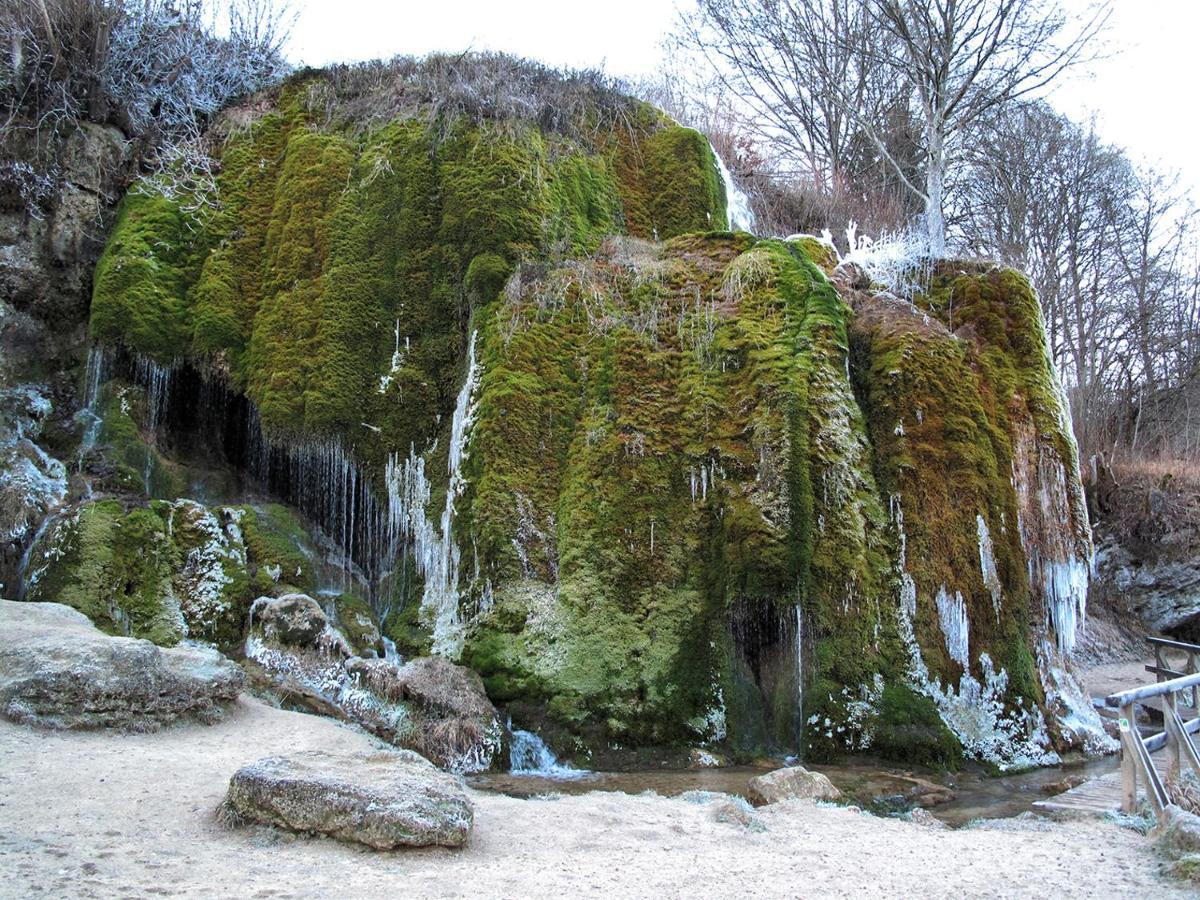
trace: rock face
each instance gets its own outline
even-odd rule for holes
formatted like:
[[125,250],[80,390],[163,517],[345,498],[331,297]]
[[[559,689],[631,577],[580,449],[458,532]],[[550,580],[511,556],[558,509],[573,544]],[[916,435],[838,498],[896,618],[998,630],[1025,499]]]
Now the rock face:
[[841,797],[841,793],[824,774],[810,771],[801,766],[793,766],[779,769],[751,780],[749,786],[749,799],[756,805],[765,805],[788,799],[835,800]]
[[[204,384],[220,402],[179,404],[156,423],[170,434],[230,436],[216,451],[312,517],[366,577],[380,635],[406,656],[438,655],[475,669],[495,702],[528,704],[587,746],[795,749],[814,760],[865,750],[908,761],[950,764],[968,755],[1006,769],[1053,762],[1099,719],[1055,725],[1072,704],[1046,702],[1039,665],[1071,652],[1085,605],[1092,550],[1075,446],[1034,290],[1020,273],[983,262],[939,261],[903,301],[864,271],[841,270],[828,243],[728,232],[726,193],[708,143],[635,101],[574,80],[499,111],[489,90],[444,118],[425,106],[431,62],[379,75],[308,72],[224,115],[214,128],[217,216],[152,190],[129,192],[96,272],[90,335],[128,358],[126,378],[152,392],[168,371]],[[343,710],[361,701],[382,732],[401,732],[420,699],[383,702],[361,683],[391,680],[369,664],[350,674],[340,649],[308,667],[331,676]],[[351,643],[376,640],[368,626]]]
[[264,672],[275,688],[313,711],[337,715],[357,723],[388,742],[417,751],[447,770],[466,774],[489,769],[501,746],[500,719],[476,673],[439,657],[424,657],[400,665],[392,660],[356,656],[349,641],[327,617],[315,600],[305,595],[288,595],[278,598],[263,597],[256,601],[251,612],[251,631],[246,642],[246,657]]
[[240,645],[251,601],[270,590],[288,593],[288,586],[308,588],[315,577],[309,547],[293,513],[279,506],[207,506],[188,499],[129,505],[117,499],[103,499],[69,509],[32,546],[26,577],[26,599],[61,602],[80,610],[105,631],[145,638],[168,647],[187,637],[229,647]]
[[108,636],[96,629],[86,617],[65,605],[46,603],[22,603],[0,600],[0,715],[23,724],[62,729],[105,727],[148,731],[185,717],[211,723],[221,717],[225,706],[236,698],[245,679],[241,669],[213,649],[197,647],[159,648],[149,641]]
[[36,442],[52,409],[51,399],[38,386],[26,384],[6,388],[0,375],[0,590],[15,595],[17,586],[4,583],[14,579],[21,550],[45,518],[64,501],[67,491],[67,471],[63,463],[51,456]]
[[285,757],[270,757],[242,767],[231,779],[224,809],[238,819],[286,828],[295,831],[325,835],[344,841],[360,843],[381,850],[408,847],[436,846],[459,847],[467,841],[473,822],[473,808],[457,778],[440,771],[416,753],[405,751],[337,755],[316,751]]

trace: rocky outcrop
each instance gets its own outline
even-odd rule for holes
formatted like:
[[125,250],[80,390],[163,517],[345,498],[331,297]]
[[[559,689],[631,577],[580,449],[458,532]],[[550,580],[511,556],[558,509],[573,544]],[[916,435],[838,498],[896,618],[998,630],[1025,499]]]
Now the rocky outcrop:
[[64,464],[47,453],[37,442],[52,409],[52,401],[38,386],[26,384],[4,389],[0,378],[0,589],[15,594],[17,586],[4,583],[14,581],[19,567],[15,564],[36,530],[50,513],[64,502],[67,491],[67,472]]
[[1120,596],[1123,606],[1135,612],[1148,629],[1161,633],[1173,633],[1182,629],[1194,634],[1200,634],[1200,557],[1173,558],[1172,555],[1156,553],[1141,557],[1112,540],[1101,545],[1097,558],[1098,575],[1106,583],[1106,587]]
[[214,649],[191,646],[163,649],[148,641],[104,635],[81,613],[61,604],[23,603],[0,600],[0,715],[23,724],[60,729],[107,727],[140,731],[149,730],[186,718],[212,723],[220,718],[226,706],[236,698],[245,679],[241,670]]
[[442,772],[416,753],[401,751],[337,755],[319,750],[285,757],[270,757],[245,766],[233,774],[222,812],[225,820],[259,823],[361,844],[380,850],[429,846],[461,847],[467,841],[473,822],[473,808],[457,778]]
[[842,797],[841,793],[826,776],[818,772],[810,771],[801,766],[793,766],[779,769],[764,775],[751,779],[748,788],[749,800],[756,805],[765,805],[789,799],[810,799],[816,801],[831,801]]
[[[0,191],[0,299],[0,306],[11,310],[0,315],[0,356],[10,353],[8,364],[22,366],[60,356],[62,351],[81,338],[86,324],[94,264],[102,250],[114,207],[124,191],[132,162],[132,149],[122,133],[114,127],[82,122],[68,135],[56,154],[57,171],[51,174],[33,207],[19,200],[20,192]],[[30,131],[29,142],[45,138]],[[31,146],[27,156],[35,155]]]
[[476,673],[439,657],[424,657],[400,665],[396,660],[358,657],[347,639],[311,597],[295,594],[277,598],[261,597],[251,609],[251,626],[245,648],[247,659],[264,674],[271,689],[313,711],[335,715],[354,722],[393,744],[417,751],[447,770],[466,773],[488,769],[501,748],[500,719]]

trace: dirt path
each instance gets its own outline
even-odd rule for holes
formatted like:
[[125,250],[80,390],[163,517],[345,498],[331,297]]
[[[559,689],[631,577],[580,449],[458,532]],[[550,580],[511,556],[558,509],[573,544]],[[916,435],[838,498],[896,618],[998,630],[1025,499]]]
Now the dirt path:
[[226,722],[214,727],[184,726],[149,735],[40,733],[0,722],[0,897],[66,897],[233,896],[259,898],[340,897],[774,897],[1187,897],[1190,891],[1163,878],[1147,839],[1107,823],[1012,820],[948,833],[803,801],[760,810],[762,833],[712,820],[710,808],[675,799],[596,793],[553,800],[523,800],[476,792],[477,822],[468,848],[378,854],[324,840],[286,838],[266,829],[222,830],[212,814],[237,766],[264,755],[305,748],[363,748],[370,739],[328,720],[276,710],[245,698]]

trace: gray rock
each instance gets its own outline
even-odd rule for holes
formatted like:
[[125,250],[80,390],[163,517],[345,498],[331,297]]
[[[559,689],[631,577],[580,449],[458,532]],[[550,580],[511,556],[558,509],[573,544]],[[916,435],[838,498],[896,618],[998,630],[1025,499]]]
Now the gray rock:
[[1188,854],[1200,853],[1200,817],[1174,804],[1167,804],[1159,821],[1151,833],[1158,851],[1172,859],[1177,859]]
[[403,750],[342,754],[314,751],[259,760],[238,770],[231,779],[223,812],[233,819],[323,835],[384,850],[407,846],[463,846],[473,825],[473,808],[457,778],[442,772],[416,753]]
[[456,773],[473,773],[488,769],[500,751],[502,732],[499,717],[477,673],[438,657],[420,658],[400,666],[392,660],[356,657],[347,638],[331,623],[315,600],[305,595],[295,594],[279,598],[262,597],[255,601],[251,614],[252,624],[245,645],[246,657],[272,690],[280,692],[295,706],[357,723],[389,743],[417,751],[440,766]]
[[765,805],[787,799],[835,800],[843,796],[824,774],[810,771],[801,766],[793,766],[779,769],[753,779],[749,783],[748,792],[750,801],[756,805]]
[[261,628],[264,638],[286,645],[316,649],[320,640],[327,635],[331,626],[329,620],[316,600],[306,594],[289,594],[278,598],[260,597],[254,602],[251,615],[253,622]]
[[1190,555],[1175,559],[1172,554],[1163,554],[1157,558],[1137,558],[1127,549],[1112,541],[1106,541],[1097,552],[1097,569],[1101,587],[1120,597],[1122,603],[1136,614],[1149,630],[1166,633],[1200,620],[1200,559]]
[[919,807],[913,809],[906,814],[904,818],[908,821],[915,825],[936,830],[947,830],[949,826],[945,823],[938,819],[926,809]]
[[0,715],[23,724],[60,729],[108,727],[139,731],[152,730],[185,717],[211,723],[221,717],[225,705],[235,699],[245,679],[241,669],[212,648],[187,646],[160,648],[146,640],[109,636],[97,630],[86,616],[65,605],[49,603],[23,603],[0,600]]

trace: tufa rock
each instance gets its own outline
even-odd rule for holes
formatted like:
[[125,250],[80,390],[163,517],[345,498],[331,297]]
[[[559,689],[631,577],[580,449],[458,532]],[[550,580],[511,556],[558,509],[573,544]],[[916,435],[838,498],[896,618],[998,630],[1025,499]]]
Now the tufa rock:
[[835,800],[843,796],[824,774],[810,771],[801,766],[793,766],[779,769],[750,780],[748,791],[750,801],[757,806],[765,805],[788,799]]
[[473,825],[473,808],[457,778],[442,772],[416,753],[402,750],[345,754],[316,751],[263,759],[240,768],[232,777],[222,812],[228,818],[328,836],[343,841],[360,843],[383,851],[406,846],[463,846]]
[[236,698],[245,679],[241,669],[214,649],[190,646],[163,649],[146,640],[104,635],[82,614],[61,604],[0,601],[0,715],[16,722],[50,728],[112,727],[138,731],[151,730],[185,717],[210,723],[220,719],[225,705]]

